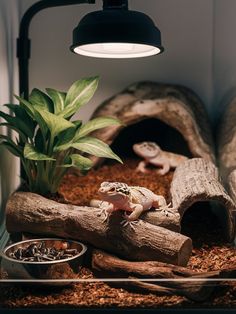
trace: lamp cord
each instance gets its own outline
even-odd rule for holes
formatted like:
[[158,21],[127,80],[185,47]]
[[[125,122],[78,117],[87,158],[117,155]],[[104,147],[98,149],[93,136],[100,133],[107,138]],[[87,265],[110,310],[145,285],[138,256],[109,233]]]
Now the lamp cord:
[[103,8],[104,10],[115,9],[123,9],[128,10],[128,0],[103,0]]

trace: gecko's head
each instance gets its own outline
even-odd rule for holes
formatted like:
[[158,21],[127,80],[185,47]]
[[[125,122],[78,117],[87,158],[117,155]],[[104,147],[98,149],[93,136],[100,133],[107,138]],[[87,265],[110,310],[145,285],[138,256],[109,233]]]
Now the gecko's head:
[[128,185],[124,183],[120,182],[102,182],[100,186],[99,191],[98,191],[100,196],[102,199],[111,203],[115,203],[124,201],[129,197],[130,193],[130,189]]
[[140,142],[142,143],[137,143],[133,145],[133,149],[136,154],[141,157],[145,159],[148,159],[156,157],[160,152],[161,150],[159,146],[156,143],[152,142]]

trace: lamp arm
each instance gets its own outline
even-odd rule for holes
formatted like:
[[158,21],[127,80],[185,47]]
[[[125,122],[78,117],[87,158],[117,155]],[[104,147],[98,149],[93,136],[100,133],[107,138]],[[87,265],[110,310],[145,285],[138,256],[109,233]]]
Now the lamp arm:
[[20,24],[19,37],[17,40],[17,55],[19,66],[19,73],[20,95],[24,95],[25,98],[28,98],[29,92],[29,68],[28,70],[30,55],[31,45],[29,37],[29,29],[32,18],[39,12],[47,8],[54,7],[73,5],[86,3],[90,4],[94,4],[96,0],[41,0],[33,5],[26,11],[21,20]]

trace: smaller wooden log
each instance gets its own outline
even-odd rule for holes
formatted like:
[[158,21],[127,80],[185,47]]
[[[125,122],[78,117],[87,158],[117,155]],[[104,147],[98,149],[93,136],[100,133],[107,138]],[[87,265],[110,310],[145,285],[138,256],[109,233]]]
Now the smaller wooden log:
[[9,233],[26,232],[41,235],[48,235],[74,239],[90,244],[94,246],[116,254],[127,259],[140,261],[151,260],[157,260],[179,265],[186,265],[191,254],[192,247],[192,243],[191,239],[181,234],[139,220],[134,226],[130,225],[124,226],[121,223],[124,218],[121,212],[116,212],[109,216],[107,220],[104,220],[104,216],[100,214],[97,208],[68,205],[69,204],[61,204],[36,194],[24,192],[16,192],[9,198],[6,208],[6,226]]
[[175,232],[179,232],[181,231],[180,214],[176,211],[169,211],[168,216],[167,216],[163,213],[159,212],[155,212],[154,210],[152,211],[148,211],[141,215],[140,218],[141,219],[149,223],[157,226],[162,227]]
[[[200,202],[211,202],[214,213],[218,216],[219,220],[223,227],[224,232],[223,236],[230,242],[234,242],[236,231],[235,219],[236,215],[236,207],[235,203],[229,195],[222,184],[217,167],[212,162],[199,158],[192,158],[182,163],[176,168],[171,185],[171,189],[170,190],[173,207],[180,213],[181,219],[186,211],[195,203]],[[231,184],[233,189],[233,181],[229,184]]]
[[[218,271],[202,272],[196,272],[183,267],[154,261],[136,262],[132,262],[124,260],[99,250],[94,250],[92,254],[92,267],[97,275],[112,277],[127,278],[132,279],[132,281],[123,281],[121,285],[126,285],[127,288],[133,287],[132,288],[153,293],[164,294],[174,294],[184,296],[195,301],[203,301],[207,299],[215,287],[220,282],[216,281],[208,283],[207,279],[212,278],[227,278],[235,276],[236,272],[236,264],[230,269],[223,269]],[[170,279],[166,281],[157,281],[159,279]],[[148,279],[153,279],[153,281],[149,282]],[[146,279],[148,280],[140,280],[140,278]]]

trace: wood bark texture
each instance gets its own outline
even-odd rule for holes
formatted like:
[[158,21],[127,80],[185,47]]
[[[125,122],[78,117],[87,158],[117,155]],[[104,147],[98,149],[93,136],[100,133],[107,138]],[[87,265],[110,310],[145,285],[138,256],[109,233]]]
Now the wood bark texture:
[[168,217],[164,212],[152,210],[151,211],[147,211],[143,213],[140,217],[140,219],[144,220],[144,221],[154,225],[162,227],[175,232],[180,232],[181,230],[181,225],[180,214],[175,210],[171,211],[170,209],[168,212]]
[[235,227],[236,207],[234,202],[220,182],[221,181],[219,175],[218,170],[214,164],[201,158],[193,158],[182,163],[175,171],[171,185],[170,193],[171,193],[173,207],[179,212],[182,218],[186,210],[193,204],[197,202],[210,201],[218,202],[216,213],[219,217],[221,222],[224,222],[225,235],[228,241],[233,241],[235,237]]
[[48,235],[74,239],[84,242],[116,254],[127,259],[140,261],[149,260],[157,260],[178,265],[186,265],[191,254],[192,247],[192,243],[191,239],[181,234],[148,223],[140,220],[133,227],[132,225],[122,226],[121,223],[124,218],[121,211],[111,214],[105,222],[104,217],[97,208],[87,207],[82,207],[58,203],[36,194],[25,192],[16,192],[9,198],[6,208],[6,224],[8,232],[12,233],[23,232],[27,232],[39,235]]
[[[177,130],[182,134],[188,145],[193,157],[201,157],[213,161],[215,160],[213,149],[211,132],[209,123],[207,118],[207,114],[201,101],[191,90],[185,87],[181,86],[170,85],[151,82],[141,82],[130,86],[122,92],[118,94],[101,104],[93,114],[93,118],[101,116],[112,116],[118,118],[124,123],[126,127],[148,118],[157,118]],[[111,145],[123,127],[115,126],[99,130],[94,132],[93,135]],[[99,159],[94,159],[95,164],[99,162]]]
[[217,137],[218,141],[217,145],[219,162],[221,174],[227,186],[228,181],[228,177],[231,172],[236,168],[236,122],[235,124],[236,118],[236,97],[231,100],[231,101],[226,108],[225,112],[223,114],[220,122],[218,128],[218,135]]
[[227,186],[228,188],[229,194],[233,200],[236,205],[236,169],[232,171],[228,177],[228,182]]
[[[215,286],[219,284],[219,282],[209,283],[206,279],[213,278],[233,278],[236,274],[236,265],[232,265],[231,269],[221,270],[206,272],[198,272],[192,271],[184,267],[153,261],[137,262],[126,261],[99,250],[94,250],[92,254],[92,267],[96,274],[101,276],[126,278],[136,278],[135,281],[126,282],[127,286],[139,288],[142,290],[156,293],[175,294],[181,295],[196,301],[202,301],[207,299],[213,290]],[[140,278],[147,279],[149,278],[158,279],[155,281],[150,282],[146,281],[140,281]],[[170,279],[166,281],[157,281],[159,279]],[[185,279],[185,281],[178,281],[174,279]],[[193,280],[197,278],[197,282]]]

